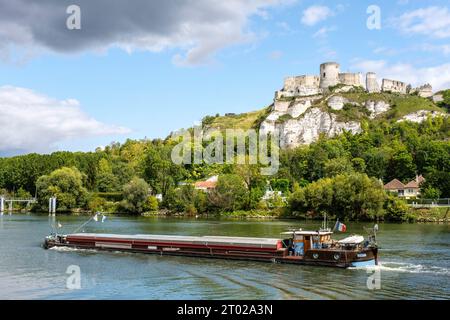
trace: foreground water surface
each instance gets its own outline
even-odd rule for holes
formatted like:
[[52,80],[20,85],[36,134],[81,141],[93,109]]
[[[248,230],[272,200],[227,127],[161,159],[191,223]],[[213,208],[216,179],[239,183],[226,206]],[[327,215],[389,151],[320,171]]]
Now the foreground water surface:
[[[92,250],[59,249],[45,250],[41,247],[44,238],[51,230],[51,218],[45,215],[24,214],[0,215],[0,299],[450,299],[450,226],[433,224],[381,224],[378,238],[380,245],[380,278],[381,290],[368,290],[367,279],[373,274],[371,270],[361,269],[340,269],[252,262],[163,256],[113,252],[96,252]],[[113,216],[103,222],[90,222],[83,231],[134,234],[150,233],[159,234],[278,237],[280,233],[291,227],[297,227],[317,229],[320,223],[300,221],[273,221],[151,218]],[[59,216],[55,219],[62,224],[62,232],[69,233],[85,221],[87,217]],[[79,266],[81,273],[81,289],[67,289],[68,270],[69,266]],[[367,223],[348,223],[346,235],[335,235],[339,238],[354,233],[365,234],[363,228],[372,226]]]

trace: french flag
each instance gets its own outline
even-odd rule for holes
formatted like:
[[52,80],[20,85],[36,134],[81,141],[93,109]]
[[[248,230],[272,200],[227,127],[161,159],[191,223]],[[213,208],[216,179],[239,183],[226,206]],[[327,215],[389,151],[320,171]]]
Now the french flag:
[[346,230],[346,225],[338,221],[337,221],[334,229],[339,231],[340,232],[345,232]]

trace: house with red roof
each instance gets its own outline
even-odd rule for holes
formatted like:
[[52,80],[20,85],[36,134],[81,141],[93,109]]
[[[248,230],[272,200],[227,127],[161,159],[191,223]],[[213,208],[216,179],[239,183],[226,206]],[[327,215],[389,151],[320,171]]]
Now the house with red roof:
[[395,193],[400,197],[407,198],[405,199],[415,198],[420,196],[420,188],[421,184],[425,181],[424,176],[420,175],[406,184],[404,184],[400,181],[398,179],[394,179],[388,183],[384,185],[384,190]]
[[194,188],[197,190],[201,190],[207,192],[209,192],[215,189],[217,185],[218,180],[218,176],[214,176],[204,181],[199,181],[194,183]]

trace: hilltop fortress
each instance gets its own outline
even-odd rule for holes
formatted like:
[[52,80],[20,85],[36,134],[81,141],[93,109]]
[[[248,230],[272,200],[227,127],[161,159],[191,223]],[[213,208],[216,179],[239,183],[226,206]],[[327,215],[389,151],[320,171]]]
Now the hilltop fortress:
[[367,72],[363,78],[363,73],[341,72],[339,63],[334,62],[328,62],[320,65],[320,75],[302,75],[285,78],[283,88],[275,92],[275,98],[272,104],[263,110],[242,115],[227,114],[214,124],[204,124],[205,128],[212,128],[222,130],[228,126],[232,127],[245,128],[250,124],[251,128],[259,127],[259,132],[265,134],[275,134],[280,143],[280,147],[284,149],[307,145],[316,141],[322,136],[333,137],[344,132],[355,134],[363,132],[364,126],[373,120],[381,120],[401,122],[406,121],[420,123],[430,118],[439,117],[448,117],[448,113],[439,107],[438,103],[444,100],[443,90],[433,94],[431,85],[427,84],[414,88],[402,81],[389,79],[382,79],[380,86],[375,72]]
[[301,97],[317,95],[327,92],[330,87],[341,85],[340,92],[350,91],[354,87],[363,87],[368,93],[385,92],[389,92],[403,94],[409,94],[416,93],[420,96],[426,98],[431,97],[433,94],[431,85],[426,84],[417,88],[412,89],[411,86],[401,81],[388,79],[382,79],[382,83],[380,88],[377,79],[377,75],[373,72],[367,72],[364,82],[362,73],[341,73],[339,64],[335,62],[327,62],[320,65],[320,75],[306,75],[287,77],[284,81],[284,85],[283,89],[276,92],[275,97],[276,100],[284,97]]
[[419,104],[422,109],[416,110],[414,105],[410,105],[412,112],[401,117],[396,121],[405,121],[422,122],[429,116],[433,117],[445,114],[430,107],[429,103],[420,104],[420,99],[414,99],[411,94],[435,102],[438,97],[433,94],[431,85],[427,84],[414,88],[402,81],[389,79],[382,79],[380,86],[375,72],[367,72],[364,79],[363,74],[359,73],[341,72],[339,63],[334,62],[328,62],[320,65],[320,75],[304,75],[285,78],[283,89],[276,91],[273,106],[269,114],[261,123],[260,130],[267,133],[278,132],[280,139],[280,147],[285,148],[291,148],[314,142],[323,134],[329,137],[337,135],[345,131],[355,134],[362,132],[361,118],[373,119],[383,116],[392,109],[396,107],[396,101],[402,101],[407,104]]

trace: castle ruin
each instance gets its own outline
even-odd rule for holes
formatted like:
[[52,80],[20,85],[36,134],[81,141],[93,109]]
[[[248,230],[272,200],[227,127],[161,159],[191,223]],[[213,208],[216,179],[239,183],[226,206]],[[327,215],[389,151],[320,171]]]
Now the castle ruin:
[[406,94],[407,92],[407,84],[403,82],[395,80],[387,79],[383,79],[382,82],[382,91],[389,92],[393,92],[397,93]]
[[367,92],[372,93],[376,93],[380,92],[380,88],[378,83],[377,80],[376,73],[372,72],[368,72],[366,75],[366,88]]
[[433,95],[431,85],[427,84],[410,90],[408,85],[402,81],[387,79],[382,79],[381,89],[378,83],[376,73],[372,72],[367,72],[364,82],[362,73],[341,73],[339,64],[335,62],[327,62],[320,65],[320,75],[305,75],[289,77],[285,79],[283,89],[276,92],[275,99],[294,97],[302,97],[318,95],[330,90],[330,88],[338,85],[342,85],[342,91],[350,90],[354,87],[361,87],[369,93],[388,92],[403,94],[416,93],[420,96],[428,98]]
[[432,87],[430,84],[427,84],[420,86],[411,90],[410,93],[412,94],[417,93],[420,97],[427,98],[432,97],[433,95]]
[[338,63],[332,62],[328,62],[320,65],[320,88],[322,89],[326,89],[339,83],[339,78],[340,66]]

